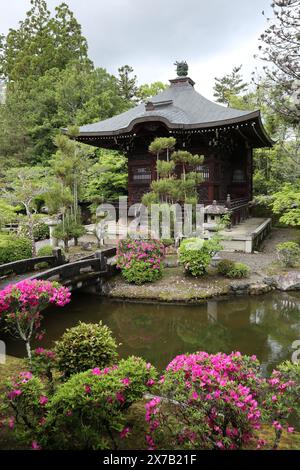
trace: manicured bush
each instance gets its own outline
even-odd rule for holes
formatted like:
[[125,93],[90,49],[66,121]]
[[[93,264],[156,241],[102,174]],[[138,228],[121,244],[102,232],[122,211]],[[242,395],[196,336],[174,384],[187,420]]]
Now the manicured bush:
[[129,283],[141,284],[154,281],[158,279],[162,276],[162,258],[164,254],[164,246],[159,240],[147,240],[149,241],[139,240],[128,239],[119,241],[117,248],[117,267],[121,269],[122,275]]
[[0,264],[5,264],[10,262],[17,261],[23,259],[31,258],[32,254],[32,249],[30,240],[23,237],[18,237],[14,235],[10,234],[4,234],[0,233]]
[[233,261],[229,259],[224,259],[220,261],[217,266],[217,270],[219,274],[226,276],[230,270],[234,267],[235,264],[234,261]]
[[119,364],[102,370],[98,367],[88,371],[73,375],[68,381],[58,387],[55,393],[46,406],[47,412],[43,426],[37,429],[38,435],[36,439],[43,448],[52,449],[111,449],[119,447],[120,440],[126,438],[130,432],[130,428],[126,422],[126,416],[124,412],[136,401],[142,399],[143,395],[153,384],[156,378],[156,370],[140,358],[130,357],[125,360],[121,360]]
[[192,238],[184,240],[181,244],[179,250],[179,261],[183,264],[185,271],[192,275],[196,277],[204,275],[215,253],[221,249],[222,249],[218,235],[208,240],[204,240],[199,238]]
[[50,245],[45,245],[38,250],[37,255],[38,257],[47,256],[52,256],[53,254],[53,247]]
[[300,249],[299,245],[295,242],[290,241],[288,242],[281,243],[276,245],[277,256],[279,260],[284,266],[288,267],[292,267],[296,265],[299,261],[300,259]]
[[242,263],[234,263],[234,266],[227,272],[226,276],[230,278],[238,278],[236,279],[244,278],[248,277],[250,273],[250,269],[246,264]]
[[96,324],[79,322],[77,326],[67,329],[60,339],[55,343],[55,351],[58,369],[63,373],[66,378],[75,373],[81,372],[97,366],[101,368],[113,364],[117,358],[117,344],[110,329],[105,325],[100,322]]

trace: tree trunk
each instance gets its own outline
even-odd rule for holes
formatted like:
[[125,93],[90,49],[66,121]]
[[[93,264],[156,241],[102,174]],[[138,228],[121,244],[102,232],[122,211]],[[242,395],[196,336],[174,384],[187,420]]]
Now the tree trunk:
[[32,360],[31,349],[29,340],[26,340],[25,342],[27,354],[30,364],[30,365],[32,364]]

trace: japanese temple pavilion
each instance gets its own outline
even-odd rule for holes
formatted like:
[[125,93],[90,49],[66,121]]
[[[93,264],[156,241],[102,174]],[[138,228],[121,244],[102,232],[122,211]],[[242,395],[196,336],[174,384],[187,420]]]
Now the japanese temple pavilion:
[[[187,69],[181,74],[179,66],[176,71],[180,75],[170,81],[170,86],[148,101],[111,118],[81,127],[78,140],[83,143],[109,149],[119,150],[128,156],[128,193],[129,203],[140,202],[143,194],[149,191],[151,181],[156,178],[156,156],[149,153],[148,147],[155,137],[172,136],[176,138],[176,149],[183,149],[205,156],[204,163],[196,169],[202,174],[202,182],[198,187],[199,203],[209,205],[216,201],[231,208],[233,212],[237,209],[240,215],[246,216],[249,203],[252,199],[253,148],[272,147],[272,141],[264,129],[259,110],[251,112],[225,107],[208,100],[194,89],[195,82],[186,75]],[[160,158],[167,158],[162,154]]]

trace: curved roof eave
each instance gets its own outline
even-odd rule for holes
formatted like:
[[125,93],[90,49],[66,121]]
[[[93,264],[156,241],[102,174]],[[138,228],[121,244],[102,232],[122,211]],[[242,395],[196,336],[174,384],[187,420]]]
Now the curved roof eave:
[[260,116],[260,111],[256,111],[240,116],[228,119],[208,122],[200,123],[182,124],[184,123],[172,123],[166,118],[162,116],[144,116],[136,118],[131,121],[128,126],[111,131],[81,131],[79,135],[83,137],[106,136],[114,136],[126,133],[131,132],[136,124],[144,122],[161,122],[165,124],[169,129],[206,129],[214,127],[220,127],[228,125],[232,125],[248,121],[259,118],[261,127],[262,127]]

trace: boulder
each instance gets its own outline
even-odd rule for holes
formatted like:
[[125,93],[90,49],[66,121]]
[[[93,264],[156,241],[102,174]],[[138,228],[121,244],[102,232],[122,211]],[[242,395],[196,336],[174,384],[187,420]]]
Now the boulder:
[[285,274],[274,276],[273,277],[273,282],[276,289],[283,291],[287,291],[300,290],[300,271],[292,271]]

